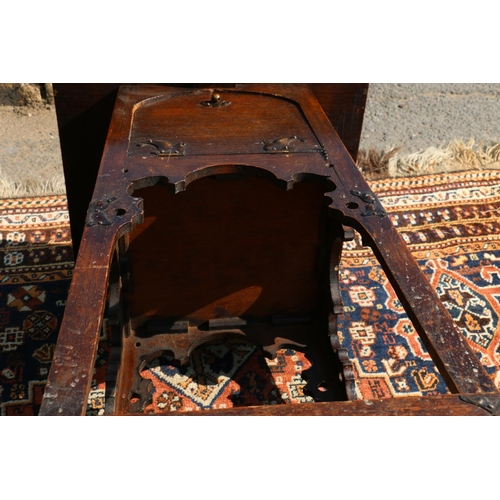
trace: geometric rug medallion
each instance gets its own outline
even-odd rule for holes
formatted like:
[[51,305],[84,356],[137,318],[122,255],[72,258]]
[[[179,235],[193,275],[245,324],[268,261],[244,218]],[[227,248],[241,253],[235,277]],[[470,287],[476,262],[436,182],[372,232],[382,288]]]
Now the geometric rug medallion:
[[284,404],[290,399],[313,402],[312,398],[304,395],[302,389],[304,384],[300,374],[304,367],[304,363],[294,351],[282,350],[272,362],[268,363],[253,345],[233,341],[228,341],[223,344],[206,346],[194,352],[187,367],[176,368],[167,364],[159,364],[157,359],[155,366],[147,367],[142,373],[143,378],[151,380],[149,390],[152,395],[151,403],[145,407],[145,412],[178,411],[191,411],[203,409],[225,408],[235,406],[247,406],[263,404]]
[[[485,170],[432,175],[405,179],[388,179],[371,183],[421,268],[454,320],[496,385],[500,390],[500,332],[498,328],[500,311],[500,176],[498,172]],[[440,376],[370,249],[363,247],[358,239],[345,245],[342,262],[342,295],[344,302],[344,313],[339,322],[343,347],[347,348],[354,366],[357,399],[368,399],[414,395],[428,395],[447,392]]]
[[33,415],[38,413],[54,351],[60,324],[63,314],[72,273],[73,263],[66,198],[62,196],[47,196],[35,198],[0,200],[0,415]]

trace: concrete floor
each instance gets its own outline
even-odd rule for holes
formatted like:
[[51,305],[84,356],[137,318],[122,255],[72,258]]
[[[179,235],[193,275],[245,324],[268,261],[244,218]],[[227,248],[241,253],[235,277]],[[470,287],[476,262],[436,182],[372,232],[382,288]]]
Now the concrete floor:
[[[370,84],[360,147],[364,149],[373,148],[380,150],[387,150],[395,146],[400,146],[409,153],[430,147],[443,145],[454,139],[494,142],[500,142],[500,84]],[[0,181],[6,178],[10,181],[22,182],[28,179],[43,182],[63,174],[58,138],[57,125],[54,105],[36,108],[0,106]]]
[[500,84],[370,84],[365,113],[360,147],[365,150],[371,147],[384,150],[397,146],[403,147],[408,153],[431,147],[437,147],[445,145],[455,138],[467,142],[472,138],[477,142],[500,142]]
[[21,182],[29,180],[43,183],[50,179],[62,176],[62,163],[59,142],[57,123],[54,106],[47,106],[34,108],[24,107],[0,106],[0,181]]

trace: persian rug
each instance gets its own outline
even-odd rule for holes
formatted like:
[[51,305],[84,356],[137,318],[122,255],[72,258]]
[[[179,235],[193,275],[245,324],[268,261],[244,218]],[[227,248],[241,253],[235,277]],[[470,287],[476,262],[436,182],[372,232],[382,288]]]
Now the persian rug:
[[[371,182],[372,189],[376,192],[398,230],[443,303],[498,388],[500,388],[500,334],[499,325],[500,303],[500,173],[493,171],[479,170],[399,179],[388,179]],[[346,349],[353,366],[358,400],[415,395],[429,395],[448,392],[437,370],[405,313],[399,300],[370,249],[362,247],[359,237],[345,245],[342,262],[341,279],[344,314],[340,317],[339,326],[342,347]]]
[[41,196],[43,197],[0,199],[0,415],[36,415],[40,405],[58,334],[60,322],[63,314],[72,273],[73,260],[66,200],[65,196]]

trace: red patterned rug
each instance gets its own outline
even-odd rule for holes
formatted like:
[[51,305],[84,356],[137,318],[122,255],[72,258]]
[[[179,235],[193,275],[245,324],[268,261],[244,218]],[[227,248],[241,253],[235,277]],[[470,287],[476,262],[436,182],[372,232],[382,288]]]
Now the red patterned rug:
[[[440,297],[500,390],[500,339],[499,326],[500,304],[500,172],[484,170],[377,181],[370,183]],[[72,265],[65,200],[62,196],[27,200],[4,200],[0,206],[2,264],[0,290],[0,406],[2,414],[36,414],[50,364],[70,278]],[[429,395],[448,391],[371,251],[356,240],[345,244],[341,272],[341,286],[345,312],[339,319],[340,337],[354,368],[356,399]],[[188,411],[256,404],[298,404],[311,400],[303,391],[305,384],[302,374],[311,365],[305,355],[289,349],[281,350],[274,360],[265,359],[260,350],[250,345],[229,341],[224,344],[206,346],[194,352],[186,367],[173,367],[167,359],[157,359],[143,370],[142,377],[149,381],[150,400],[145,405],[144,412]],[[104,338],[99,352],[88,410],[89,415],[105,413],[105,378],[108,349]]]
[[[499,324],[500,302],[500,176],[499,172],[486,170],[443,174],[401,179],[389,179],[370,183],[373,189],[377,193],[395,225],[439,296],[498,388],[500,388],[500,335]],[[358,238],[354,241],[346,244],[342,262],[342,280],[344,313],[339,322],[343,348],[347,349],[354,368],[357,399],[365,399],[446,393],[447,389],[384,274],[370,249],[363,248]]]
[[36,198],[16,199],[0,199],[0,409],[1,415],[30,415],[37,414],[41,401],[57,338],[60,323],[63,314],[72,273],[73,261],[66,198],[62,196],[48,196]]

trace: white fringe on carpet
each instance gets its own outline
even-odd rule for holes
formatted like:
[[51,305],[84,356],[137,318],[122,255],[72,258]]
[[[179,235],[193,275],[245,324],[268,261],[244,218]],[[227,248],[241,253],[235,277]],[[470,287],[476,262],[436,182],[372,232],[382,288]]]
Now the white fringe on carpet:
[[66,194],[65,180],[63,174],[57,174],[50,178],[46,179],[38,179],[34,177],[30,177],[19,180],[12,179],[4,173],[0,171],[0,198],[12,198],[33,197],[55,195],[62,195]]
[[386,152],[372,150],[368,151],[360,151],[357,162],[360,169],[368,178],[395,177],[405,177],[477,169],[500,169],[500,143],[486,145],[481,143],[476,146],[473,138],[467,143],[457,140],[452,141],[445,147],[439,148],[433,147],[410,154],[401,154],[401,148],[395,148],[390,151]]
[[430,148],[401,157],[397,154],[388,161],[388,177],[399,177],[430,174],[475,169],[500,169],[500,143],[488,146],[480,144],[476,147],[474,147],[475,140],[471,139],[467,144],[457,140],[453,141],[444,149],[436,148]]

